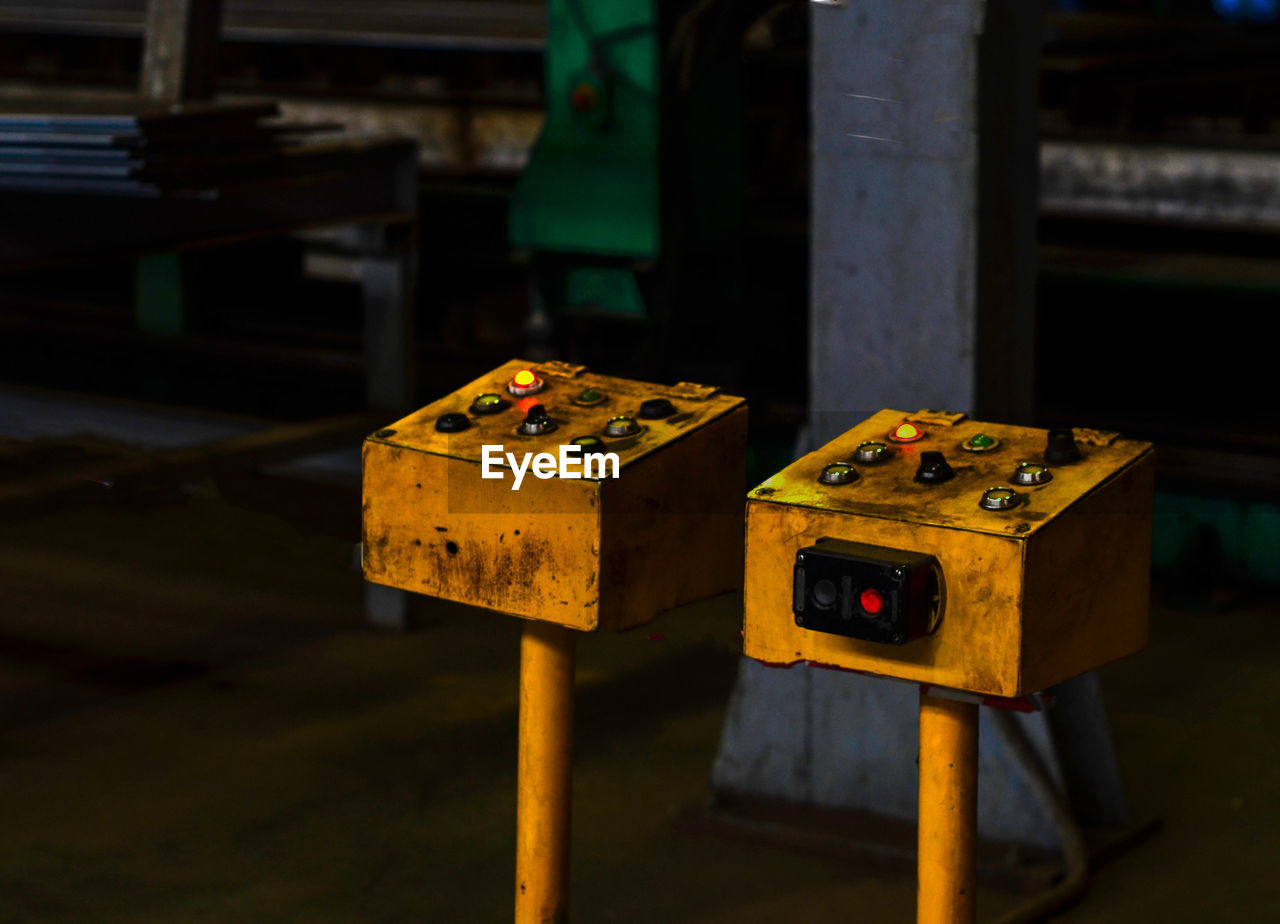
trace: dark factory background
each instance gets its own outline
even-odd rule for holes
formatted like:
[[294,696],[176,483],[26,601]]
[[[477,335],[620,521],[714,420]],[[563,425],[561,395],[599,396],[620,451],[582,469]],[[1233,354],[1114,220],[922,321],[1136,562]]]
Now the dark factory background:
[[[795,458],[815,413],[811,153],[827,113],[813,99],[812,28],[825,3],[658,0],[649,32],[658,79],[637,78],[627,36],[570,37],[576,2],[534,0],[223,0],[216,43],[196,0],[0,0],[0,815],[0,920],[504,920],[509,913],[515,777],[516,620],[419,598],[406,613],[371,614],[359,571],[361,437],[514,357],[566,360],[645,381],[714,383],[750,402],[749,480],[753,485]],[[1033,316],[1018,315],[1029,388],[1012,406],[1023,424],[1109,428],[1158,446],[1151,650],[1102,671],[1117,753],[1140,834],[1118,847],[1062,921],[1272,921],[1280,917],[1276,706],[1280,700],[1280,427],[1274,322],[1280,297],[1280,24],[1267,0],[1065,0],[1042,5],[1037,42],[1039,161]],[[749,836],[707,819],[710,774],[740,652],[741,598],[730,595],[634,633],[584,641],[580,658],[573,909],[580,921],[744,921],[909,919],[915,892],[910,866],[823,836]],[[608,118],[606,102],[649,127],[573,160],[573,134]],[[984,909],[1010,909],[1045,879],[1006,872],[983,880]],[[138,116],[140,93],[157,106],[181,103],[186,117]],[[575,84],[571,98],[548,98],[553,73]],[[839,374],[857,380],[866,357],[852,353]],[[187,59],[143,49],[162,36]]]

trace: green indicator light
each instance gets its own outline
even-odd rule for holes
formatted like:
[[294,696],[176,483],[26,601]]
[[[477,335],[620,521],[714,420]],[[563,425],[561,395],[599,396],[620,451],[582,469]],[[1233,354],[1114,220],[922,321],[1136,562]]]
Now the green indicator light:
[[498,413],[507,407],[507,402],[501,395],[494,393],[482,393],[475,397],[471,406],[471,413],[479,415],[485,415]]
[[988,435],[980,433],[975,435],[971,440],[971,445],[977,448],[984,448],[992,445],[993,439]]
[[593,405],[598,404],[604,401],[606,397],[605,392],[593,387],[587,387],[580,392],[572,399],[575,404],[584,405]]

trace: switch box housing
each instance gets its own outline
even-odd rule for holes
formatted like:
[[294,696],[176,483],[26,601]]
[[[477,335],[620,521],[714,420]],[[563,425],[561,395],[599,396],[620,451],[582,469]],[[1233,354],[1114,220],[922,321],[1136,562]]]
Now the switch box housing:
[[796,624],[812,631],[826,632],[886,644],[900,645],[926,635],[935,629],[942,610],[941,572],[934,557],[836,539],[824,538],[797,553],[793,586],[793,609]]
[[[994,696],[1014,697],[1032,693],[1143,648],[1147,637],[1153,467],[1150,445],[1106,432],[1075,429],[1079,460],[1047,465],[1051,477],[1031,486],[1013,480],[1022,462],[1044,463],[1047,430],[972,421],[959,414],[884,410],[768,479],[748,494],[743,651],[752,658],[781,666],[804,662],[883,675]],[[831,630],[829,619],[816,628],[795,620],[797,553],[825,545],[823,540],[840,540],[903,555],[929,556],[938,563],[941,590],[939,618],[933,631],[889,643]],[[939,484],[915,479],[922,452],[942,452],[954,475]],[[995,511],[978,506],[983,494],[994,487],[1009,487],[1017,496],[1016,506]],[[854,465],[860,477],[843,484],[823,484],[818,475],[835,461]],[[904,422],[913,423],[924,435],[906,444],[890,438]],[[858,462],[859,448],[870,442],[887,445],[874,462]]]
[[[744,400],[697,384],[659,385],[593,374],[582,365],[512,361],[365,439],[363,450],[363,568],[367,581],[582,630],[618,630],[648,622],[662,611],[742,586],[742,494],[745,478],[747,412]],[[584,450],[618,454],[618,477],[538,478],[530,469],[516,491],[508,468],[503,478],[481,478],[485,446],[500,445],[508,453],[558,453],[561,446],[581,437],[596,437]],[[518,371],[531,369],[543,385],[535,394],[515,395],[506,388]],[[547,425],[534,434],[520,432],[534,403],[546,409]],[[619,416],[631,419],[622,436],[606,435],[606,427]],[[445,415],[466,415],[464,428],[451,416],[446,433],[436,423]]]

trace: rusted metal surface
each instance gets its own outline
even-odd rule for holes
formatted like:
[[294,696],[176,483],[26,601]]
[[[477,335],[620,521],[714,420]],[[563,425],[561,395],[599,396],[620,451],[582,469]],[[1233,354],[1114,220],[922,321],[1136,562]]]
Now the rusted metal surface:
[[[364,569],[368,581],[584,630],[621,629],[649,621],[661,611],[741,586],[742,490],[745,478],[746,406],[741,398],[718,394],[691,397],[677,389],[514,360],[366,439],[364,450]],[[527,478],[513,491],[511,478],[481,479],[482,446],[501,444],[507,452],[558,452],[561,445],[578,436],[601,434],[607,420],[619,414],[637,415],[642,400],[669,396],[677,412],[667,419],[642,420],[639,434],[605,441],[599,450],[618,453],[619,478]],[[521,400],[543,403],[557,428],[549,434],[528,437],[516,431],[524,413],[504,388],[516,371],[532,367],[547,382],[542,393]],[[467,413],[475,396],[484,393],[502,394],[512,405],[497,414],[474,416],[468,429],[448,434],[435,429],[435,421],[445,413]],[[606,400],[585,407],[570,400],[589,387],[604,393]]]
[[[877,465],[860,465],[861,479],[849,485],[823,486],[816,477],[826,463],[849,458],[863,440],[882,439],[909,414],[884,410],[823,449],[806,456],[749,493],[743,653],[767,663],[788,664],[805,661],[1010,698],[1031,693],[1141,649],[1146,643],[1153,465],[1149,444],[1117,438],[1106,445],[1083,444],[1081,461],[1052,467],[1053,479],[1045,484],[1018,488],[1025,500],[1019,508],[1000,512],[980,510],[978,500],[985,488],[1009,483],[1012,470],[1024,459],[1038,460],[1045,449],[1047,431],[969,421],[931,431],[919,442],[893,447],[899,458]],[[886,646],[800,628],[790,616],[795,553],[825,536],[934,555],[941,564],[944,585],[942,621],[934,634],[902,646]],[[913,480],[920,451],[943,450],[957,477],[941,485],[922,485]],[[967,454],[959,445],[981,431],[1001,440],[997,450]]]

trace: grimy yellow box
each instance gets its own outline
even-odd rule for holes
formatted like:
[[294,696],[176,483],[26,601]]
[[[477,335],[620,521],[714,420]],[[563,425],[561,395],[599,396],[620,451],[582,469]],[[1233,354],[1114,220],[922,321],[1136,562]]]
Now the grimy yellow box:
[[[363,568],[368,581],[582,630],[619,630],[647,622],[663,610],[741,587],[747,412],[744,400],[707,386],[685,383],[668,386],[594,374],[581,365],[513,360],[367,438],[363,448]],[[603,464],[559,470],[562,447],[605,456]]]
[[1151,445],[1096,430],[1055,431],[974,421],[958,413],[882,411],[765,481],[748,494],[746,552],[744,650],[753,659],[780,665],[809,662],[1006,698],[1031,693],[1144,648],[1147,638],[1153,463]]

